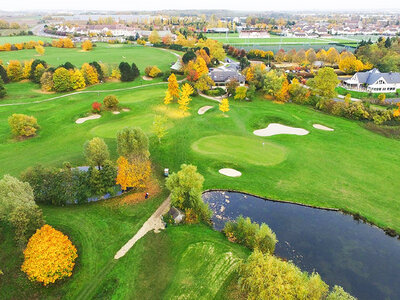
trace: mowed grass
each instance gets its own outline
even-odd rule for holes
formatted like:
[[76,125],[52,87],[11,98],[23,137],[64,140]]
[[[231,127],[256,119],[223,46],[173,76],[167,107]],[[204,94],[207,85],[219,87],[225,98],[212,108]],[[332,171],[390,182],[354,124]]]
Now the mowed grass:
[[[31,35],[27,35],[25,36],[0,36],[0,44],[10,43],[10,44],[26,42],[32,41],[36,41],[51,42],[52,39],[47,37],[43,37]],[[3,35],[8,34],[10,34],[6,32],[3,32]],[[20,32],[21,30],[19,29],[15,32]]]
[[285,148],[273,143],[264,141],[263,139],[235,136],[222,135],[218,135],[214,136],[210,136],[202,138],[192,144],[192,149],[199,153],[207,156],[208,157],[214,157],[215,159],[225,161],[229,164],[232,162],[243,167],[249,164],[255,165],[268,166],[281,163],[286,157],[287,152]]
[[57,66],[68,61],[78,67],[80,67],[83,63],[95,61],[111,64],[118,64],[123,61],[131,63],[134,62],[143,74],[145,67],[152,65],[156,65],[163,71],[168,70],[172,63],[176,62],[176,56],[168,52],[161,49],[136,45],[111,45],[103,43],[99,43],[90,51],[82,52],[80,47],[69,49],[63,49],[51,47],[45,47],[45,54],[41,56],[38,55],[35,49],[15,51],[0,52],[0,59],[5,63],[11,60],[18,60],[23,61],[33,59],[41,59],[53,66]]
[[159,233],[149,233],[142,239],[122,258],[118,261],[104,278],[93,295],[97,299],[211,299],[215,299],[218,293],[224,290],[226,283],[235,272],[240,261],[248,256],[250,251],[243,247],[229,242],[222,234],[204,225],[170,226]]
[[[200,97],[193,97],[190,113],[187,117],[178,112],[176,102],[163,109],[163,100],[166,84],[125,91],[113,92],[120,100],[121,106],[132,109],[117,115],[107,112],[99,119],[76,125],[75,120],[89,112],[92,101],[100,101],[109,93],[99,93],[74,95],[48,102],[19,106],[1,107],[0,116],[0,173],[16,175],[29,166],[39,163],[50,166],[61,166],[65,160],[77,165],[85,164],[82,152],[83,145],[86,140],[99,135],[104,137],[110,148],[113,158],[117,159],[115,133],[125,126],[141,126],[151,137],[151,153],[153,161],[163,168],[168,167],[172,172],[177,171],[182,163],[191,163],[198,166],[199,171],[205,176],[205,188],[221,188],[239,190],[278,200],[284,200],[326,207],[338,208],[359,213],[380,226],[393,228],[400,231],[400,204],[397,200],[396,182],[400,180],[400,141],[383,137],[365,129],[362,123],[323,114],[308,107],[291,104],[282,105],[259,99],[252,102],[230,102],[231,109],[225,118],[216,108],[202,115],[197,114],[198,108],[215,103]],[[7,124],[7,117],[16,112],[36,116],[41,127],[37,137],[18,142],[13,139]],[[266,127],[270,123],[279,123],[308,130],[310,134],[303,136],[279,135],[262,138],[254,136],[253,130]],[[168,133],[160,145],[150,130],[156,114],[168,116]],[[218,173],[219,168],[230,167],[240,170],[243,175],[238,178],[229,178]],[[333,133],[312,128],[314,123],[322,124],[334,129]],[[99,89],[116,88],[117,82],[109,85],[97,85]],[[229,137],[219,140],[211,137],[223,135]],[[197,151],[192,147],[201,141]]]

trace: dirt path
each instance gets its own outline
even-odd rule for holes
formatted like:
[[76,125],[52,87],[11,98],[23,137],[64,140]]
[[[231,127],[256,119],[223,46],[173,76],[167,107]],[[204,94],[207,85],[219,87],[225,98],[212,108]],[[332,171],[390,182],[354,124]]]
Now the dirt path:
[[160,229],[165,229],[161,219],[162,215],[168,211],[170,206],[170,197],[168,197],[159,207],[153,214],[143,225],[139,230],[121,249],[115,254],[114,259],[118,259],[122,257],[131,249],[134,244],[148,232],[152,230],[158,233]]

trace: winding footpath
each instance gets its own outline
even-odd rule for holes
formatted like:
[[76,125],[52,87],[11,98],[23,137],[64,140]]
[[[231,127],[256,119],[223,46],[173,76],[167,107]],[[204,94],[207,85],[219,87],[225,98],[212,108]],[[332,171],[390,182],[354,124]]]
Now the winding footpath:
[[161,218],[163,214],[169,211],[170,205],[170,196],[169,196],[150,217],[143,225],[135,235],[115,254],[114,259],[118,260],[120,258],[124,256],[133,246],[139,239],[146,235],[149,231],[153,230],[157,233],[160,229],[164,229],[165,227],[163,223]]

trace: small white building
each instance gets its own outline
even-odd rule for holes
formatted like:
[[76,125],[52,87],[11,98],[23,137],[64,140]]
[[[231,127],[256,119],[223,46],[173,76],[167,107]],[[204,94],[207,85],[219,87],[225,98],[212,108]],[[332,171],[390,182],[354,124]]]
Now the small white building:
[[252,30],[241,30],[239,34],[239,38],[269,38],[270,36],[269,32],[268,31]]
[[396,92],[397,89],[400,89],[400,73],[394,72],[386,73],[382,73],[376,68],[366,72],[358,72],[354,74],[351,78],[343,82],[345,87],[350,89],[370,92],[375,93],[383,93]]

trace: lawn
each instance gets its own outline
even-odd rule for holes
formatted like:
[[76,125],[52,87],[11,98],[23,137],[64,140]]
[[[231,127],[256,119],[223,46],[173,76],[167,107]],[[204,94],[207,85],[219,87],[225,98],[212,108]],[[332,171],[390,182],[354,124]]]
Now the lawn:
[[111,64],[118,64],[122,61],[130,62],[135,62],[142,73],[143,73],[146,66],[153,65],[157,65],[160,69],[164,71],[168,70],[172,63],[176,62],[176,57],[167,51],[161,49],[136,45],[122,45],[124,44],[111,45],[104,43],[99,43],[91,51],[83,52],[82,53],[81,48],[63,49],[50,47],[46,47],[45,55],[39,57],[35,49],[15,51],[0,52],[0,60],[7,62],[10,60],[18,60],[23,61],[33,59],[40,59],[44,60],[49,64],[53,66],[57,66],[68,61],[77,66],[80,67],[83,63],[95,61]]
[[[34,41],[38,41],[40,40],[45,42],[46,41],[51,42],[52,39],[47,37],[43,37],[31,35],[27,35],[27,36],[0,36],[0,44],[10,43],[11,44],[25,42]],[[17,32],[20,32],[21,30],[22,29],[18,29]],[[3,35],[7,34],[5,33],[3,33]]]
[[[380,94],[381,93],[370,93],[362,91],[358,91],[348,90],[343,87],[340,87],[340,86],[336,88],[337,93],[341,95],[345,95],[349,94],[352,96],[351,97],[359,99],[369,99],[373,98],[377,99]],[[396,93],[385,93],[387,99],[388,98],[399,98],[400,96]],[[398,90],[399,91],[400,93],[400,90]]]

